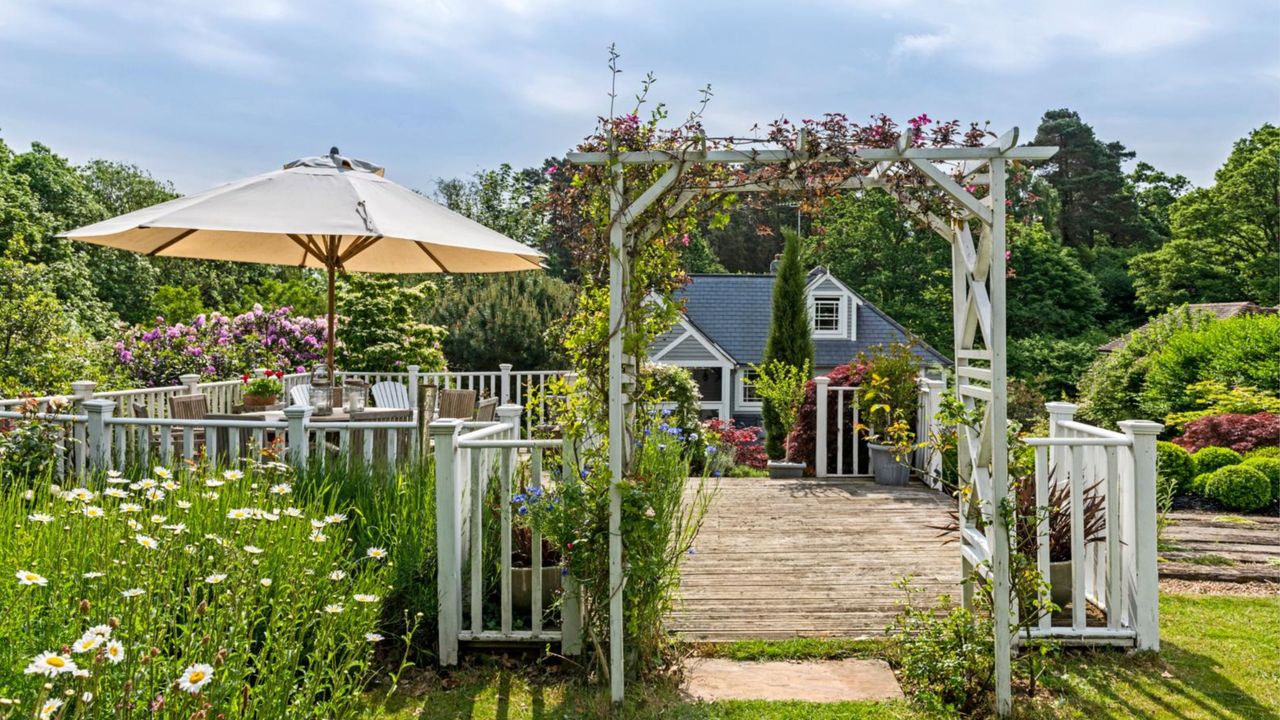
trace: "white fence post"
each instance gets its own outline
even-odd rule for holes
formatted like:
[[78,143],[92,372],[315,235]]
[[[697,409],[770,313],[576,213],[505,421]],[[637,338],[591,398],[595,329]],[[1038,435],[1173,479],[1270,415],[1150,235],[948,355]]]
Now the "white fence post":
[[429,423],[429,429],[434,449],[436,484],[436,506],[438,621],[439,661],[441,665],[456,665],[458,661],[458,642],[462,616],[460,518],[460,493],[455,462],[457,437],[462,423],[456,419],[442,419]]
[[1132,444],[1134,516],[1135,566],[1132,571],[1135,579],[1135,601],[1131,610],[1134,620],[1136,649],[1158,651],[1160,647],[1159,628],[1157,549],[1156,441],[1164,426],[1153,421],[1127,420],[1117,424]]
[[308,406],[294,405],[284,409],[284,414],[288,422],[287,439],[287,452],[290,460],[297,468],[306,469],[309,454],[308,439],[306,427],[306,419],[311,410]]
[[942,473],[942,458],[940,450],[927,444],[931,439],[939,435],[937,415],[941,408],[941,400],[946,391],[946,381],[942,379],[933,379],[922,376],[921,383],[924,399],[922,407],[924,413],[922,435],[916,439],[925,446],[921,449],[925,453],[922,465],[930,485],[938,489],[943,488]]
[[81,404],[93,398],[98,383],[94,381],[75,381],[71,383],[72,392],[76,402]]
[[86,440],[89,450],[89,457],[91,466],[94,470],[103,471],[110,469],[110,432],[105,421],[112,416],[116,405],[114,401],[102,399],[92,399],[84,402],[83,406],[87,414],[86,433]]
[[512,425],[510,439],[520,439],[521,431],[520,421],[523,408],[519,405],[511,404],[502,404],[496,410],[496,414],[499,422]]
[[499,365],[501,374],[500,391],[501,404],[505,405],[511,403],[511,372],[513,365],[509,363],[503,363]]
[[814,379],[816,388],[815,443],[815,475],[819,478],[827,477],[828,451],[828,389],[830,382],[830,378],[826,376],[820,376]]
[[186,394],[191,395],[199,394],[199,388],[200,374],[191,374],[183,374],[179,376],[180,383],[185,386]]

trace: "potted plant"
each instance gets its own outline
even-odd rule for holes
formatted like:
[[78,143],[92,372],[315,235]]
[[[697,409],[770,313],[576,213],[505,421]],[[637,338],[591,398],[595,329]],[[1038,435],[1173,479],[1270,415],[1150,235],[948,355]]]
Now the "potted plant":
[[277,403],[284,389],[282,379],[284,375],[283,371],[267,371],[264,376],[255,378],[248,375],[242,375],[243,393],[242,401],[247,412],[258,411],[269,408]]
[[[512,553],[511,587],[513,612],[527,614],[532,610],[533,585],[532,552],[532,529],[526,525],[514,527],[512,533],[513,548]],[[542,555],[541,584],[542,606],[544,610],[552,607],[558,594],[562,589],[562,580],[564,569],[561,563],[561,554],[548,539],[542,537],[540,550]]]
[[[806,361],[803,366],[799,367],[777,360],[751,367],[757,373],[753,383],[756,394],[771,404],[779,422],[777,426],[789,429],[793,427],[804,399],[805,387],[810,375],[810,364]],[[803,476],[805,464],[792,457],[793,444],[784,440],[784,457],[780,460],[769,459],[767,465],[771,478],[798,478]]]
[[869,379],[858,398],[861,421],[858,429],[865,431],[872,473],[877,483],[887,485],[903,485],[908,482],[911,470],[909,463],[911,454],[917,447],[915,433],[911,425],[918,396],[917,383],[919,372],[919,361],[907,345],[896,344],[885,348],[878,348],[869,355],[861,353],[857,361],[866,366]]

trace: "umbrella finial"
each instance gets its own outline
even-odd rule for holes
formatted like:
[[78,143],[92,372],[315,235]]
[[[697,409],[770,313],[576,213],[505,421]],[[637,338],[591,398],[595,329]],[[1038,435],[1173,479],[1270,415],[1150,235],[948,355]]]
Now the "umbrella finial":
[[339,150],[337,146],[332,146],[329,152],[329,155],[334,156],[338,155],[340,154]]

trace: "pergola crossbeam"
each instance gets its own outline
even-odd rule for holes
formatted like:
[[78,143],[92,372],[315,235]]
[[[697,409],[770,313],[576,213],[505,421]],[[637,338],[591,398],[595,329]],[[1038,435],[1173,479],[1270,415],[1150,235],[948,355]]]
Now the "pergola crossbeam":
[[[723,150],[629,151],[617,153],[616,158],[608,152],[570,152],[566,157],[569,162],[584,165],[605,165],[615,161],[625,165],[665,164],[675,162],[733,164],[770,164],[796,161],[798,156],[792,151],[779,148],[754,150]],[[1019,146],[1002,153],[997,147],[967,147],[911,148],[904,150],[877,148],[860,148],[851,151],[853,159],[871,163],[884,161],[901,162],[915,159],[937,161],[987,160],[999,158],[1029,161],[1047,160],[1057,152],[1057,147]],[[817,155],[804,158],[805,162],[832,163],[844,163],[850,161],[850,156],[828,155]]]

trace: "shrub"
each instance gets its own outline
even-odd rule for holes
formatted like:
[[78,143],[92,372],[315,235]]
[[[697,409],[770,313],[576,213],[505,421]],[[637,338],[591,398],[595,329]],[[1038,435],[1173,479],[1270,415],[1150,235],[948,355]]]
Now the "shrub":
[[693,441],[689,445],[691,456],[696,457],[705,452],[706,441],[701,439],[701,395],[697,384],[688,370],[677,366],[661,364],[646,364],[642,372],[643,392],[640,399],[645,404],[667,404],[670,408],[662,412],[663,422],[682,431],[686,439]]
[[771,440],[766,432],[765,452],[773,459],[791,460],[791,448],[785,441],[794,426],[798,410],[804,399],[806,384],[810,375],[810,365],[807,360],[802,366],[793,366],[781,360],[772,360],[760,366],[752,366],[757,373],[754,385],[756,392],[771,408],[773,431],[782,434],[782,442],[776,445],[782,448],[781,455],[776,457],[771,450],[777,438]]
[[1256,469],[1239,465],[1232,465],[1220,468],[1209,475],[1205,485],[1205,493],[1207,497],[1218,502],[1228,509],[1244,512],[1251,512],[1265,507],[1271,503],[1271,480],[1262,472]]
[[1176,494],[1189,492],[1195,473],[1195,463],[1190,453],[1179,445],[1165,441],[1157,441],[1157,480],[1163,491]]
[[1212,473],[1207,471],[1206,473],[1197,473],[1192,479],[1190,486],[1190,494],[1202,497],[1206,496],[1206,488],[1207,482]]
[[1271,500],[1280,500],[1280,457],[1246,457],[1242,465],[1258,471],[1267,476],[1271,484]]
[[1198,409],[1167,415],[1164,421],[1167,425],[1177,428],[1181,428],[1190,422],[1204,417],[1228,414],[1280,413],[1280,399],[1271,392],[1250,386],[1238,386],[1229,388],[1222,383],[1212,380],[1206,380],[1187,387],[1187,393],[1193,403],[1202,407]]
[[1244,453],[1245,460],[1257,458],[1280,458],[1280,446],[1266,446],[1255,448]]
[[[61,436],[63,428],[60,424],[39,418],[39,404],[28,398],[18,409],[21,415],[18,419],[0,418],[0,494],[13,486],[25,486],[33,478],[46,476],[55,470],[60,452],[69,442]],[[56,402],[51,409],[54,413],[65,412],[65,407]]]
[[918,607],[915,596],[920,592],[907,588],[908,601],[889,629],[893,642],[890,651],[890,660],[898,670],[902,682],[917,700],[932,710],[944,712],[948,715],[966,715],[988,707],[994,674],[994,659],[991,639],[993,631],[990,616],[954,606],[944,595],[934,607]]
[[[38,707],[47,681],[67,704],[63,717],[106,716],[116,707],[134,715],[162,705],[174,715],[313,718],[348,717],[355,713],[370,672],[378,624],[388,565],[348,538],[354,521],[320,498],[296,498],[288,477],[271,473],[171,473],[158,467],[147,481],[109,477],[106,485],[64,490],[39,482],[28,501],[21,493],[0,494],[0,565],[20,572],[0,585],[0,607],[22,609],[0,615],[0,695],[21,699],[24,707]],[[47,652],[88,671],[88,676],[23,674],[23,667],[38,666]],[[194,693],[174,686],[194,668],[204,673]]]
[[[716,418],[704,423],[707,434],[719,437],[715,444],[716,452],[727,459],[730,465],[741,465],[761,470],[768,464],[761,440],[764,431],[758,426],[738,428],[732,419],[725,421]],[[729,468],[721,468],[722,472]]]
[[446,365],[441,343],[446,333],[443,328],[417,321],[414,314],[418,307],[433,301],[435,294],[434,285],[427,281],[412,287],[404,287],[396,280],[364,274],[346,275],[338,288],[338,311],[340,321],[336,335],[343,341],[336,349],[336,364],[347,369],[365,371],[405,371],[409,365],[418,364],[424,372],[444,371]]
[[[793,457],[806,463],[809,472],[813,473],[816,448],[816,424],[817,396],[816,383],[811,380],[806,384],[804,401],[801,405],[791,438]],[[845,428],[852,424],[852,413],[849,407],[841,408],[837,401],[837,393],[828,393],[828,423],[827,429],[828,467],[835,467],[837,449],[835,415],[839,412],[845,412]],[[830,381],[830,387],[859,387],[867,376],[867,365],[856,360],[853,364],[837,366],[826,376]],[[852,453],[853,443],[846,443],[846,453]],[[851,458],[846,458],[846,467],[852,467]]]
[[1259,447],[1280,445],[1280,415],[1268,413],[1258,413],[1251,415],[1221,415],[1201,418],[1188,423],[1183,435],[1173,441],[1193,452],[1210,446],[1225,447],[1243,453]]
[[1192,459],[1194,463],[1194,470],[1197,475],[1214,472],[1219,468],[1240,463],[1243,459],[1241,454],[1229,448],[1216,447],[1205,447],[1192,453]]

